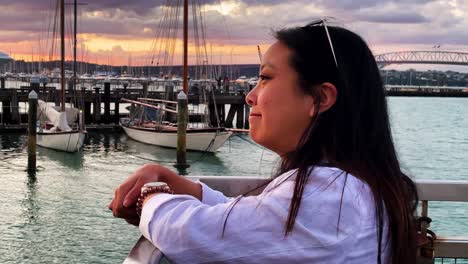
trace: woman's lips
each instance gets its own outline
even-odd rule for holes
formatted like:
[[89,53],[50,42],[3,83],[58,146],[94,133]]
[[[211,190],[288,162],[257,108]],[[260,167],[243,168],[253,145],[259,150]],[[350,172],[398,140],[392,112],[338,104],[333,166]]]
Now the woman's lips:
[[257,113],[250,113],[250,117],[261,117],[261,114]]

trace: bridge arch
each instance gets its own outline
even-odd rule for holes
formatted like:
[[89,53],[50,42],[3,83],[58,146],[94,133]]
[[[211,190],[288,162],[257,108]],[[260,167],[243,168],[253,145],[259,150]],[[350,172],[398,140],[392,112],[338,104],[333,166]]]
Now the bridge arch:
[[468,66],[468,53],[460,52],[436,51],[403,51],[399,52],[393,52],[380,54],[375,56],[376,61],[380,69],[391,64],[432,64],[453,65],[457,65]]

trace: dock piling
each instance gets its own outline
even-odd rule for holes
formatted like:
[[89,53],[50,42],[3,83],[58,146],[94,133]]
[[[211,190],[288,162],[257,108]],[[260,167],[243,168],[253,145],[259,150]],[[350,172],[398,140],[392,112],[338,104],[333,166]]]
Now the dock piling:
[[241,104],[237,106],[236,121],[236,128],[241,129],[243,128],[244,124],[244,106],[245,105]]
[[186,94],[182,91],[177,95],[178,102],[177,107],[178,111],[178,115],[177,146],[177,162],[174,166],[179,169],[189,168],[189,164],[186,161],[186,130],[187,126],[188,108],[188,99]]
[[110,89],[111,85],[110,80],[106,79],[104,83],[104,96],[103,100],[104,102],[104,123],[108,124],[109,122],[110,124]]
[[11,94],[11,100],[10,104],[11,110],[11,123],[18,124],[22,123],[21,122],[21,118],[19,108],[19,100],[17,90],[13,90]]
[[231,104],[229,109],[225,124],[225,127],[230,128],[234,127],[233,126],[233,120],[235,115],[237,111],[238,105],[236,104]]
[[100,123],[101,119],[101,100],[100,91],[99,93],[100,88],[98,87],[94,87],[95,93],[95,99],[93,105],[93,111],[94,119],[94,123]]
[[28,98],[29,107],[28,116],[28,164],[27,168],[28,172],[32,172],[36,171],[36,136],[37,116],[37,112],[38,94],[33,90],[29,93]]
[[[114,100],[114,116],[113,121],[115,124],[119,124],[120,114],[119,104],[119,100]],[[119,91],[117,89],[114,92],[114,97],[120,98]]]
[[245,111],[245,116],[244,129],[249,129],[249,122],[250,110],[250,106],[247,104],[244,105]]

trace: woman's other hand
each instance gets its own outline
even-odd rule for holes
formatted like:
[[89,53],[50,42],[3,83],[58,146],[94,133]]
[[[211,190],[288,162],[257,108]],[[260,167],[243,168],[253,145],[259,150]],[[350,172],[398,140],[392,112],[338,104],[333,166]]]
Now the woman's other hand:
[[172,177],[176,177],[179,176],[165,167],[155,164],[147,164],[140,168],[116,188],[113,199],[108,207],[113,213],[114,217],[122,218],[132,225],[139,225],[139,217],[136,212],[136,203],[143,185],[149,182],[163,181],[165,182]]
[[184,194],[191,195],[200,200],[202,199],[202,188],[200,184],[191,181],[183,177],[178,175],[174,172],[163,166],[155,164],[147,164],[140,168],[116,188],[113,200],[111,202],[108,207],[113,213],[114,217],[122,218],[129,223],[133,225],[138,225],[140,219],[136,212],[136,203],[143,185],[149,182],[165,182],[175,194]]

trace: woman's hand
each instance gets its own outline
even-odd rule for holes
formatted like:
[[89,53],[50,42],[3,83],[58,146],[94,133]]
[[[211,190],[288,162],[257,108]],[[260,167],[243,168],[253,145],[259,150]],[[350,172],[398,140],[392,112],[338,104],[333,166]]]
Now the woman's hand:
[[154,164],[147,164],[140,168],[116,188],[113,200],[111,202],[108,207],[113,213],[114,217],[122,218],[129,223],[138,226],[140,219],[136,212],[136,203],[143,185],[149,182],[156,182],[154,181],[165,182],[173,190],[175,194],[186,194],[191,195],[200,200],[202,199],[202,189],[201,185],[193,182],[160,165]]
[[162,166],[154,164],[147,164],[140,168],[116,188],[113,200],[111,202],[108,207],[113,213],[114,217],[122,218],[132,225],[139,225],[139,217],[136,212],[136,203],[141,189],[145,183],[159,181],[164,181],[178,175],[166,168]]

